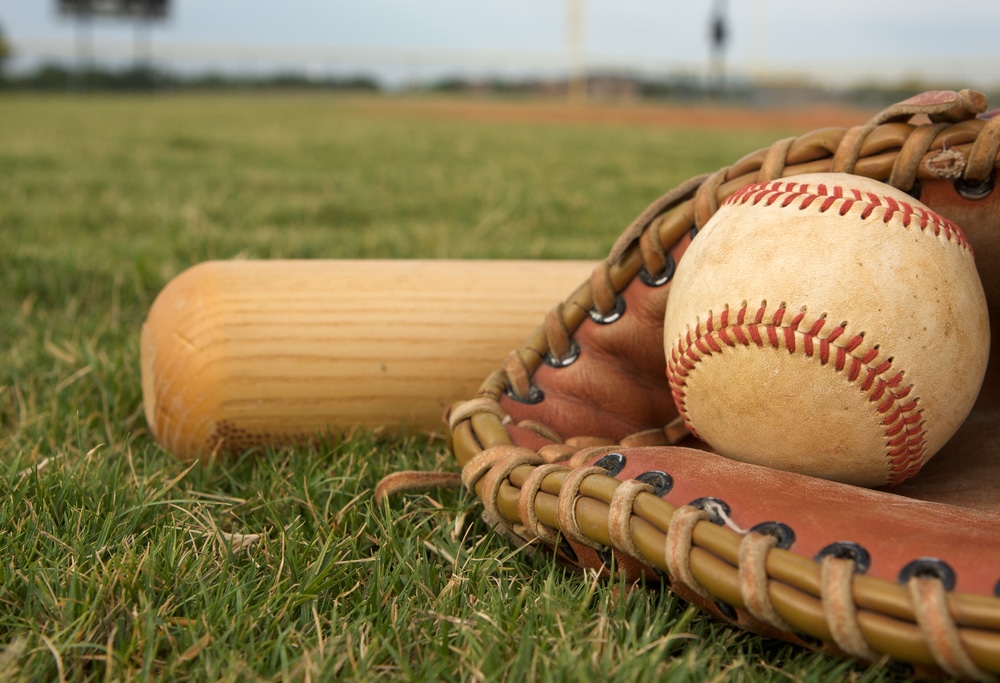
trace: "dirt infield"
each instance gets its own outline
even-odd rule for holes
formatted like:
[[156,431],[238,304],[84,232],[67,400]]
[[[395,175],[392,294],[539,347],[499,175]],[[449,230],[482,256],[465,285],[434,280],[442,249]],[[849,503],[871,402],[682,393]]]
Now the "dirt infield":
[[871,110],[833,104],[799,105],[784,107],[756,107],[721,104],[668,104],[637,102],[633,103],[587,103],[577,104],[552,100],[506,100],[443,98],[412,99],[406,98],[379,98],[365,101],[363,106],[375,115],[470,121],[599,125],[616,125],[740,130],[745,129],[796,129],[809,130],[829,126],[851,126],[863,123],[875,112]]

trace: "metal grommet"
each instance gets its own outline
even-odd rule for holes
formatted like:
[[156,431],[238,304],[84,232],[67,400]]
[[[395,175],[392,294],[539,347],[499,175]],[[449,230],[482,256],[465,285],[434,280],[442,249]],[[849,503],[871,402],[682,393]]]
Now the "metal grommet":
[[775,547],[786,550],[790,548],[794,543],[796,538],[794,531],[788,525],[778,522],[762,522],[752,527],[750,531],[775,537],[777,540]]
[[730,516],[731,510],[729,505],[720,499],[712,497],[703,497],[693,500],[688,504],[693,507],[710,513],[710,521],[714,524],[721,526],[725,525],[726,521],[722,515]]
[[615,305],[613,310],[607,314],[602,313],[596,309],[591,309],[589,312],[590,319],[599,324],[610,324],[615,322],[620,319],[625,312],[626,306],[624,298],[619,295],[615,299]]
[[622,471],[626,465],[627,461],[626,457],[620,453],[608,453],[597,460],[593,465],[603,468],[607,471],[608,476],[614,477]]
[[913,577],[939,579],[947,592],[953,590],[956,582],[956,575],[953,569],[943,561],[936,558],[920,558],[909,563],[902,569],[899,575],[899,582],[905,584]]
[[669,282],[672,278],[676,270],[676,263],[672,256],[667,253],[664,267],[658,274],[654,275],[644,266],[639,273],[640,280],[646,285],[650,287],[659,287]]
[[579,358],[581,350],[579,346],[576,342],[571,340],[570,346],[566,355],[562,357],[557,357],[549,350],[544,357],[544,362],[549,366],[555,368],[564,368],[574,363]]
[[544,392],[536,386],[531,385],[527,396],[521,396],[516,393],[512,387],[507,389],[506,394],[509,398],[519,403],[527,405],[533,405],[541,402],[544,398]]
[[961,197],[971,200],[980,200],[990,195],[994,188],[996,179],[994,172],[982,180],[968,180],[964,178],[960,178],[955,180],[954,184],[956,191]]
[[825,557],[830,556],[840,559],[848,559],[854,561],[856,573],[863,573],[867,572],[871,565],[871,557],[869,552],[862,546],[856,543],[846,542],[836,542],[828,545],[819,551],[815,557],[817,561],[821,560]]
[[674,482],[672,477],[663,471],[653,470],[639,474],[635,479],[636,480],[653,487],[653,495],[660,497],[664,496],[673,488]]

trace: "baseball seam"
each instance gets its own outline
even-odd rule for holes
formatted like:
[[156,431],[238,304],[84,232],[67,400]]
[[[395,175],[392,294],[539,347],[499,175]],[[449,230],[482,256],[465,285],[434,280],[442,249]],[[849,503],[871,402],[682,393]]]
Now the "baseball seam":
[[809,358],[817,358],[821,365],[830,365],[836,372],[845,372],[848,383],[860,382],[859,390],[867,393],[870,402],[875,403],[884,429],[886,456],[890,469],[887,483],[896,484],[916,474],[924,460],[926,436],[917,397],[911,397],[912,385],[903,385],[903,373],[892,369],[892,357],[879,361],[879,346],[875,345],[861,355],[854,353],[864,341],[864,332],[845,338],[846,322],[836,326],[825,337],[821,333],[828,320],[824,314],[806,323],[806,308],[802,309],[787,321],[789,310],[784,302],[769,316],[765,300],[748,320],[749,306],[743,302],[734,319],[727,304],[718,318],[710,312],[703,326],[699,324],[693,332],[689,329],[672,348],[667,370],[672,396],[680,414],[694,437],[698,435],[690,420],[686,400],[687,377],[704,357],[723,352],[725,347],[745,346],[784,348],[791,354],[798,352]]
[[867,219],[873,215],[881,214],[883,223],[888,224],[898,214],[903,227],[908,228],[915,224],[923,232],[929,231],[939,237],[943,235],[946,241],[954,243],[971,254],[973,250],[961,228],[946,218],[921,206],[916,206],[908,202],[870,192],[822,183],[814,185],[784,181],[773,181],[745,186],[728,198],[723,205],[750,204],[771,206],[781,200],[780,207],[787,208],[798,200],[798,210],[805,210],[817,201],[822,200],[816,209],[820,214],[836,207],[840,216],[845,215],[857,205],[861,208],[860,219]]

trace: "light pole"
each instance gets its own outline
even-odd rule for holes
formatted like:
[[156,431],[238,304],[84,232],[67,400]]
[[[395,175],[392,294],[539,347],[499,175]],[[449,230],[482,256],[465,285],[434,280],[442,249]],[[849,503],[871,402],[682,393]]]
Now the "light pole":
[[725,90],[725,61],[724,57],[725,47],[728,37],[728,29],[726,19],[726,0],[714,0],[712,14],[710,20],[710,55],[708,87],[710,94],[723,94]]
[[570,69],[568,86],[569,100],[576,102],[586,101],[587,96],[587,76],[585,60],[584,36],[585,32],[585,9],[584,0],[569,0],[568,29],[568,36]]

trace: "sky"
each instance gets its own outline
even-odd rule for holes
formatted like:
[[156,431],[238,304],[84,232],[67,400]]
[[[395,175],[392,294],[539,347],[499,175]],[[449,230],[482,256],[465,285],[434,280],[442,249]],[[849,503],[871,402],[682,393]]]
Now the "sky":
[[[623,69],[650,76],[706,73],[710,51],[709,24],[714,5],[725,5],[729,38],[726,47],[726,72],[735,76],[800,76],[825,85],[908,80],[949,87],[988,87],[1000,85],[1000,2],[977,0],[845,0],[822,2],[783,0],[580,0],[584,7],[584,60],[591,69]],[[317,75],[367,72],[389,79],[419,79],[445,74],[511,75],[565,73],[570,62],[567,0],[172,0],[170,18],[137,35],[156,63],[180,70],[290,68]],[[88,35],[95,59],[127,61],[134,54],[136,34],[128,23],[108,19],[96,21],[86,34],[78,34],[74,22],[57,13],[57,0],[0,0],[0,28],[19,56],[12,65],[24,67],[46,59],[73,59],[78,35]]]

